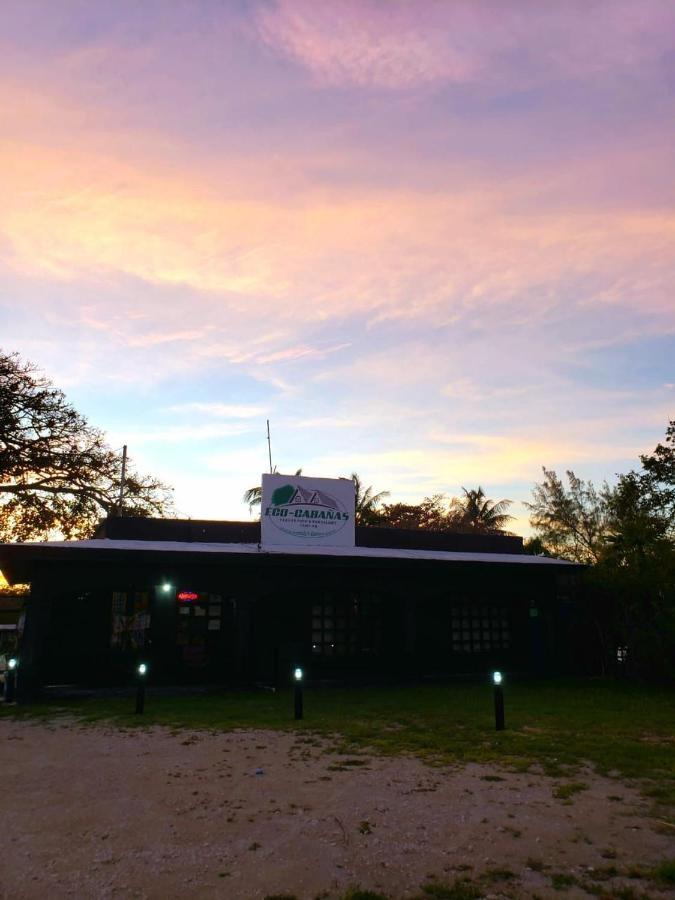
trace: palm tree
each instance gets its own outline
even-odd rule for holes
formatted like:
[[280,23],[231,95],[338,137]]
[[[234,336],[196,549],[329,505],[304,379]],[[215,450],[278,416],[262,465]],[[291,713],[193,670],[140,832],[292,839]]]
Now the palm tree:
[[359,475],[354,472],[351,477],[355,487],[355,523],[358,525],[372,525],[377,524],[378,514],[377,508],[384,498],[389,496],[389,491],[382,491],[374,494],[372,486],[365,488]]
[[[262,489],[261,485],[257,485],[246,490],[243,496],[243,502],[247,503],[249,507],[249,512],[252,513],[255,507],[259,507],[261,505],[262,497]],[[301,468],[295,472],[295,476],[299,476],[303,473]],[[272,474],[277,474],[277,467],[274,466]]]
[[468,490],[462,486],[464,497],[460,499],[458,506],[461,518],[461,525],[475,531],[491,533],[503,531],[506,524],[514,518],[506,512],[513,502],[505,499],[495,502],[488,499],[480,486],[474,490]]

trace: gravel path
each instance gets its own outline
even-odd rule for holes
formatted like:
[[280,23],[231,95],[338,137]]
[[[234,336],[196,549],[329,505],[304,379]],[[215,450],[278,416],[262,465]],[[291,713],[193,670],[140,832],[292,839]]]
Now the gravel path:
[[[356,884],[397,897],[413,896],[430,876],[450,882],[461,875],[477,877],[493,872],[487,896],[563,896],[552,888],[551,872],[581,873],[634,864],[652,865],[675,854],[674,837],[661,832],[636,788],[583,771],[572,778],[586,787],[565,801],[553,795],[560,782],[539,774],[516,774],[478,765],[432,768],[412,759],[339,755],[325,742],[311,737],[262,731],[213,734],[160,729],[121,731],[108,727],[84,728],[72,723],[49,725],[0,721],[1,808],[3,841],[0,894],[3,898],[258,898],[287,892],[300,898],[335,897]],[[588,896],[574,886],[565,897]],[[515,876],[498,876],[497,869],[508,869]]]

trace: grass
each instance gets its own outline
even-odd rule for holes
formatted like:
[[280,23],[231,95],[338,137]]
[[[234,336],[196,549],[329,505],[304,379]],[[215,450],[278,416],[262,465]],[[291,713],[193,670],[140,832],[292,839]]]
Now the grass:
[[553,796],[557,799],[568,800],[574,795],[587,789],[587,785],[582,782],[571,782],[557,786],[553,791]]
[[[155,695],[149,687],[144,716],[133,715],[134,697],[109,697],[0,709],[0,717],[55,719],[66,714],[85,724],[107,722],[124,728],[162,725],[170,728],[220,731],[254,728],[288,731],[311,740],[312,734],[331,737],[352,766],[359,751],[387,755],[410,753],[434,762],[500,764],[522,772],[535,765],[554,777],[572,776],[580,763],[588,761],[601,773],[649,780],[648,793],[664,806],[675,805],[675,695],[669,690],[601,680],[581,679],[507,684],[505,691],[507,730],[495,732],[491,689],[487,684],[463,683],[384,688],[310,689],[305,690],[305,719],[294,722],[292,692],[237,691],[179,696]],[[575,793],[582,783],[573,781],[557,790]]]

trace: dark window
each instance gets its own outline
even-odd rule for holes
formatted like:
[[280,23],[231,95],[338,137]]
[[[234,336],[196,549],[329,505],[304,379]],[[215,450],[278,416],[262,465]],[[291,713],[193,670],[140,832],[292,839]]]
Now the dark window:
[[316,656],[344,656],[376,652],[379,646],[379,605],[377,601],[352,597],[347,598],[329,598],[312,606],[312,653]]
[[508,613],[505,606],[467,604],[451,606],[451,647],[454,652],[463,653],[479,653],[510,649],[510,626]]

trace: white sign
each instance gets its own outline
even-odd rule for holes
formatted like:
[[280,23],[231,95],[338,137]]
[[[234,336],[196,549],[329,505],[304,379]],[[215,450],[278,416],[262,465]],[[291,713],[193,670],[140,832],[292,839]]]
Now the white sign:
[[328,546],[355,547],[355,486],[351,479],[332,479],[274,474],[262,476],[261,541],[263,546],[298,546],[313,547]]

